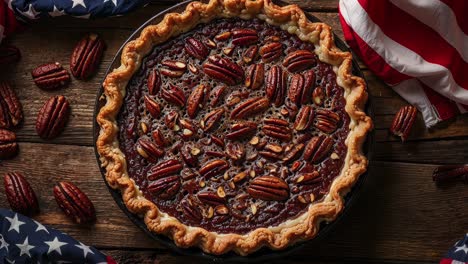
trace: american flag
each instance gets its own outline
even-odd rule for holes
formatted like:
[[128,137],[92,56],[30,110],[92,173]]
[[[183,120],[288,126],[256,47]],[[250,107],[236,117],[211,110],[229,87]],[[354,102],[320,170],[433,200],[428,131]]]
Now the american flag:
[[137,7],[148,3],[150,0],[0,0],[0,42],[5,37],[18,30],[22,26],[21,21],[25,22],[36,19],[48,17],[55,17],[65,15],[69,15],[81,18],[94,18],[121,15],[129,12]]
[[468,0],[340,0],[339,10],[341,23],[346,41],[374,73],[389,85],[406,100],[417,107],[421,112],[427,126],[432,126],[441,121],[449,119],[459,114],[468,112],[468,48],[468,17],[466,13],[468,9]]
[[45,226],[38,222],[30,218],[6,209],[0,209],[0,263],[60,263],[81,264],[86,263],[115,264],[116,262],[111,258],[103,254],[94,248],[86,245],[59,231]]
[[467,233],[464,238],[456,243],[455,244],[450,250],[447,254],[440,262],[440,264],[467,264],[468,262],[468,233]]

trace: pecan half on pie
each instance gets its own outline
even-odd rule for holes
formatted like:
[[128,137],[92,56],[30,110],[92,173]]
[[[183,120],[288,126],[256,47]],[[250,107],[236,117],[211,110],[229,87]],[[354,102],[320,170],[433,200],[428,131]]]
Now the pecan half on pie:
[[143,217],[149,231],[170,236],[179,247],[197,246],[209,253],[222,254],[232,250],[244,256],[265,246],[275,249],[282,249],[296,242],[313,238],[318,232],[320,221],[333,221],[343,208],[343,196],[367,168],[367,160],[360,150],[372,123],[363,110],[367,97],[365,82],[351,74],[351,54],[335,48],[331,28],[324,23],[311,23],[297,6],[278,7],[268,0],[213,0],[208,3],[191,2],[183,13],[169,13],[159,24],[147,26],[136,40],[129,42],[123,50],[120,67],[110,72],[104,83],[106,102],[96,117],[101,129],[96,145],[110,186],[121,191],[124,202],[130,211]]

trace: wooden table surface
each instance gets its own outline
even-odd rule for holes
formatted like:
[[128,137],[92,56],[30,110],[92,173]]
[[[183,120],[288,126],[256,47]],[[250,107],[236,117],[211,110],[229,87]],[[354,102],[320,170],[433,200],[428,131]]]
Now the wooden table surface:
[[[152,16],[171,4],[152,4],[125,16],[95,20],[84,20],[67,17],[45,20],[35,23],[23,32],[12,37],[9,42],[21,49],[23,56],[19,64],[0,72],[0,79],[7,80],[13,84],[23,105],[25,118],[22,126],[16,130],[20,143],[20,154],[14,159],[1,162],[0,174],[10,171],[19,171],[25,174],[35,189],[40,201],[41,213],[34,218],[38,221],[66,232],[83,242],[94,246],[115,258],[120,263],[191,263],[204,261],[177,255],[152,240],[130,221],[118,207],[107,190],[99,171],[94,154],[92,130],[94,101],[105,72],[117,50],[133,31]],[[410,139],[404,144],[389,134],[388,130],[393,116],[400,107],[406,104],[399,96],[377,78],[362,65],[375,108],[375,146],[374,157],[370,164],[370,177],[351,209],[319,246],[307,246],[287,258],[289,263],[337,263],[350,262],[371,263],[392,263],[437,262],[450,247],[468,231],[468,187],[463,184],[452,184],[442,188],[435,185],[431,178],[432,171],[439,164],[454,163],[466,163],[468,159],[468,116],[462,116],[430,130],[425,129],[421,116],[418,117]],[[58,61],[68,68],[70,54],[75,44],[85,33],[90,31],[100,33],[107,43],[108,47],[97,75],[89,81],[73,80],[70,86],[58,91],[48,92],[41,90],[34,85],[30,73],[35,66],[52,61]],[[68,180],[77,184],[93,200],[96,207],[98,220],[93,226],[83,227],[72,223],[56,206],[52,193],[54,183],[61,180]],[[72,109],[71,119],[63,134],[55,140],[43,141],[35,133],[35,121],[39,109],[47,98],[56,94],[62,94],[69,99]],[[290,1],[299,3],[302,7],[333,27],[337,35],[342,38],[337,11],[338,1],[313,0],[303,1]],[[8,207],[4,192],[0,191],[0,207]],[[275,263],[284,263],[287,259],[278,259]]]

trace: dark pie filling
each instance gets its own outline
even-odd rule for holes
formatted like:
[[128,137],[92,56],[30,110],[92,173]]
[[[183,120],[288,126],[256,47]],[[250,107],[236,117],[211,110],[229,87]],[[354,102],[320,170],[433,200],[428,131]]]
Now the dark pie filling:
[[[344,109],[343,89],[336,84],[336,76],[331,66],[318,60],[317,55],[300,54],[298,64],[294,57],[283,67],[283,63],[288,55],[299,50],[314,51],[314,46],[276,27],[259,20],[225,19],[202,25],[157,47],[144,59],[141,67],[129,83],[123,106],[118,118],[120,147],[126,157],[129,176],[135,181],[146,198],[154,202],[161,211],[190,226],[199,226],[218,233],[246,233],[260,227],[276,226],[305,212],[310,204],[321,200],[328,191],[332,182],[340,173],[347,151],[344,142],[349,132],[349,117]],[[258,89],[252,89],[252,82],[246,86],[244,74],[222,62],[209,64],[212,55],[216,55],[238,65],[247,77],[249,65],[263,63],[265,76],[260,78],[263,82]],[[316,80],[309,88],[310,94],[305,94],[297,105],[289,94],[293,76],[311,74],[312,70]],[[147,96],[161,109],[157,118],[152,117],[144,98],[148,93],[148,77],[155,68],[162,84],[155,94]],[[240,117],[231,112],[250,99],[269,98],[268,107],[242,115],[249,106],[242,107]],[[196,105],[191,105],[193,119],[189,116],[187,99],[200,84],[205,85],[205,99]],[[308,106],[313,109],[306,125],[295,125],[299,110]],[[238,125],[246,122],[255,128],[227,137]],[[152,133],[157,130],[165,137],[165,145],[161,145]],[[177,160],[166,164],[175,172],[169,173],[156,169],[164,166],[166,160]],[[187,48],[190,37],[203,43],[201,48],[196,44]],[[246,50],[254,46],[248,51],[257,50],[257,54],[250,62]],[[281,76],[285,78],[286,91],[280,92]],[[287,121],[286,126],[277,125],[271,118]],[[184,97],[173,96],[176,88],[183,90]],[[282,70],[283,74],[276,74],[270,69],[275,65]],[[297,155],[287,155],[301,143]],[[166,61],[178,61],[186,65],[171,65]],[[267,93],[267,84],[278,90]],[[276,43],[271,49],[261,48],[272,43]],[[237,29],[250,29],[255,31],[244,32]],[[218,93],[221,86],[225,86],[223,93]],[[168,121],[177,112],[178,118]],[[208,73],[210,69],[215,69],[215,73]]]

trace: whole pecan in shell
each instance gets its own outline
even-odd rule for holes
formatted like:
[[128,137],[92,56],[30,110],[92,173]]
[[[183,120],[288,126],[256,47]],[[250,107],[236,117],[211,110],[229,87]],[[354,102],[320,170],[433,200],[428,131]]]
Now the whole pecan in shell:
[[0,129],[0,159],[6,159],[10,158],[14,156],[18,153],[18,145],[16,141],[16,136],[14,132],[4,129]]
[[283,71],[281,67],[277,65],[272,66],[266,75],[265,83],[266,93],[267,98],[272,101],[275,106],[280,106],[284,101],[286,95],[287,83],[287,72]]
[[15,172],[11,172],[4,175],[4,180],[5,194],[12,210],[20,213],[26,215],[33,215],[39,211],[39,206],[37,198],[32,188],[23,175],[19,173]]
[[279,201],[286,200],[289,196],[289,187],[287,183],[283,180],[277,177],[271,176],[261,176],[255,178],[251,181],[247,191],[251,197],[262,200],[271,201]]
[[332,148],[334,143],[332,138],[328,136],[322,135],[314,137],[308,142],[308,143],[305,148],[304,153],[304,159],[308,161],[313,163],[317,163],[323,160],[328,154]]
[[59,182],[53,189],[55,199],[58,205],[63,211],[65,214],[71,218],[77,223],[81,224],[94,222],[96,219],[96,215],[94,206],[90,199],[86,195],[86,194],[73,184],[69,182]]
[[39,136],[44,139],[51,139],[57,137],[62,131],[69,117],[70,111],[69,103],[67,99],[63,96],[52,96],[44,105],[39,112],[36,122],[36,131]]
[[417,111],[416,107],[412,106],[404,106],[398,111],[394,118],[390,129],[391,133],[395,135],[400,137],[402,141],[405,141],[408,137],[411,131],[411,129],[415,121],[416,115],[417,115]]
[[11,66],[11,64],[17,62],[21,58],[21,54],[19,49],[16,47],[12,45],[7,44],[3,44],[1,45],[0,46],[0,67],[7,66]]
[[0,82],[0,128],[10,128],[19,124],[23,117],[22,106],[16,94],[6,82]]
[[282,159],[285,164],[289,163],[297,159],[302,153],[304,149],[304,144],[302,143],[298,143],[291,147],[291,149],[285,153],[284,157]]
[[231,116],[230,114],[231,119],[241,119],[246,118],[265,111],[269,106],[269,101],[267,98],[261,97],[253,97],[237,104],[233,110],[231,112]]
[[70,76],[67,70],[66,70],[57,62],[51,63],[41,65],[34,69],[31,74],[36,85],[40,88],[46,90],[51,90],[56,89],[62,87],[66,85],[70,82]]
[[229,85],[234,85],[242,81],[244,77],[244,70],[237,64],[229,59],[221,57],[217,55],[213,55],[207,58],[209,59],[203,64],[204,73],[213,78],[221,81]]
[[153,182],[148,186],[148,190],[152,195],[162,199],[170,199],[174,197],[178,192],[181,186],[181,183],[179,177],[180,176],[174,175],[166,177],[162,178],[161,178]]
[[105,48],[105,44],[103,40],[97,34],[93,33],[89,33],[78,42],[73,51],[70,62],[70,69],[73,75],[74,76],[79,79],[87,79],[93,75],[96,71],[102,58],[103,52]]
[[307,50],[297,50],[295,51],[290,53],[285,57],[283,61],[283,65],[287,68],[289,72],[296,72],[304,70],[313,66],[316,64],[316,60],[315,55],[311,52]]
[[204,44],[200,41],[194,38],[188,38],[184,47],[187,53],[194,57],[199,59],[201,60],[205,59],[208,55],[209,51]]

